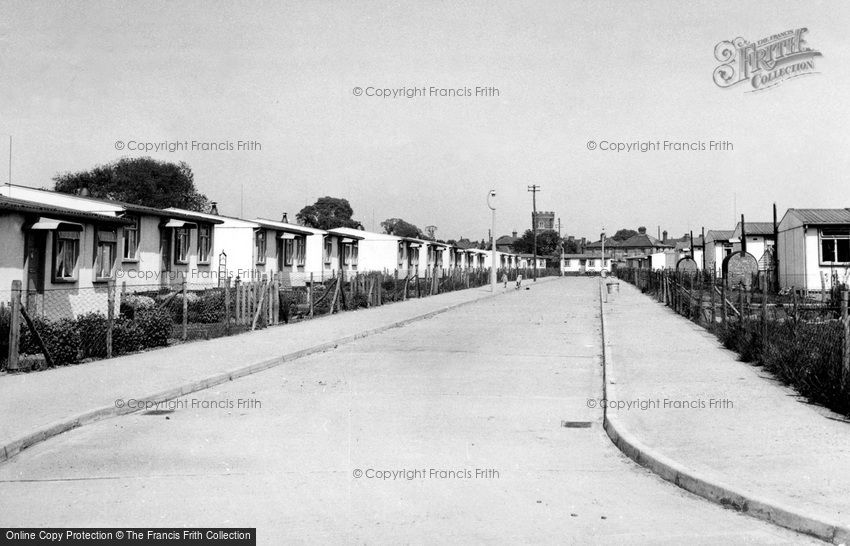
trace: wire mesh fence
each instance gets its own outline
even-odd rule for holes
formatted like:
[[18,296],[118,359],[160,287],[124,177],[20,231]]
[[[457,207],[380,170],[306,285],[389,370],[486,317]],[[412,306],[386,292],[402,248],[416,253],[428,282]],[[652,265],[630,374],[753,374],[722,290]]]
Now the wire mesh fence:
[[[335,272],[331,273],[284,272],[254,280],[230,279],[188,283],[184,281],[144,285],[106,282],[90,288],[68,287],[29,292],[15,288],[0,293],[0,355],[7,370],[32,370],[111,357],[197,339],[209,339],[320,316],[482,286],[490,283],[490,269],[429,268],[424,270],[402,270],[375,272]],[[531,277],[531,270],[505,269],[497,273],[513,282],[520,276]],[[559,274],[557,269],[540,269],[537,273],[540,277]]]
[[840,283],[825,286],[821,291],[793,289],[771,292],[770,271],[755,274],[750,281],[731,286],[711,272],[652,271],[643,269],[621,269],[615,272],[619,278],[631,283],[681,315],[714,332],[725,347],[738,353],[741,360],[762,366],[784,382],[793,386],[804,396],[846,415],[850,415],[850,324],[847,286]]

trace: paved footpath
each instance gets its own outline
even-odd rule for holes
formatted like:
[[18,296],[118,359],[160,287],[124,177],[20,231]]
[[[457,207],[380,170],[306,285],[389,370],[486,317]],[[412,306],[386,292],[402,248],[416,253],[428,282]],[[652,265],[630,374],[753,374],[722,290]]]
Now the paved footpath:
[[[836,544],[847,542],[850,525],[850,421],[804,401],[759,368],[737,361],[735,354],[723,348],[712,334],[679,316],[621,280],[620,291],[604,303],[608,360],[609,416],[626,440],[637,441],[637,458],[662,460],[655,470],[676,481],[676,468],[681,471],[679,481],[698,494],[740,505],[748,511],[798,530],[806,530]],[[712,491],[705,483],[721,485]],[[609,409],[619,401],[620,409]],[[631,409],[622,405],[633,402]]]
[[[283,361],[333,347],[337,342],[345,342],[491,296],[490,287],[486,286],[344,313],[224,338],[188,343],[172,347],[35,373],[0,376],[0,407],[5,418],[0,421],[0,462],[15,455],[18,451],[70,428],[130,411],[129,407],[116,408],[116,400],[128,401],[132,399],[166,399],[279,364]],[[551,282],[557,278],[542,278],[537,284]],[[498,284],[497,295],[507,290]]]

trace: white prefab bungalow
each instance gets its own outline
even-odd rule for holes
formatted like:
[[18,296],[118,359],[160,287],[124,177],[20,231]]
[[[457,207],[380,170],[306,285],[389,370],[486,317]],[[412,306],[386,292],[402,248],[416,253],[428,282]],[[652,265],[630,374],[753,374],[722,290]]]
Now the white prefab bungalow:
[[[521,254],[512,257],[511,263],[513,263],[512,267],[527,269],[533,269],[534,267],[535,259],[533,254]],[[539,256],[537,258],[537,270],[545,269],[546,265],[546,258]]]
[[359,266],[359,242],[364,239],[362,231],[349,228],[336,228],[327,230],[324,239],[324,250],[323,255],[325,271],[334,274],[341,272],[354,273],[364,269]]
[[14,185],[0,187],[0,194],[50,207],[58,207],[115,218],[122,218],[127,221],[117,233],[114,275],[121,291],[150,290],[157,287],[181,283],[184,276],[189,281],[206,283],[215,270],[212,253],[212,240],[213,226],[221,222],[216,218],[209,219],[199,213],[188,211],[168,211],[110,200],[98,199]]
[[751,254],[758,262],[759,270],[763,271],[771,267],[772,253],[775,247],[775,239],[772,222],[746,222],[743,230],[739,221],[729,242],[732,243],[732,251],[735,252],[742,250],[742,234],[746,235],[746,247],[747,253]]
[[483,249],[467,249],[469,267],[476,269],[481,269],[489,267],[490,257],[491,252]]
[[323,256],[326,231],[281,221],[258,218],[254,220],[259,225],[276,230],[278,233],[275,244],[277,248],[277,271],[283,273],[284,285],[303,286],[312,273],[314,280],[321,280],[324,264]]
[[604,266],[601,255],[589,254],[563,254],[561,261],[561,272],[566,273],[584,274],[588,273],[601,272],[601,268],[611,272],[611,258],[606,256]]
[[714,271],[718,277],[722,275],[722,264],[726,257],[730,256],[733,251],[733,244],[730,242],[733,237],[734,231],[730,230],[710,230],[706,233],[705,242],[705,262],[707,271]]
[[788,209],[778,226],[778,239],[779,283],[782,288],[798,288],[812,291],[832,288],[834,283],[850,283],[850,209]]
[[130,224],[128,220],[105,214],[93,213],[18,199],[0,196],[0,292],[8,305],[11,295],[12,281],[21,281],[22,303],[31,315],[55,320],[95,311],[107,313],[107,284],[115,272],[121,229]]
[[653,270],[675,269],[677,265],[678,261],[681,257],[677,251],[673,250],[662,250],[664,251],[655,252],[648,255],[647,265]]
[[[212,264],[211,271],[208,275],[191,269],[187,282],[191,285],[215,285],[225,282],[229,278],[238,279],[242,282],[250,282],[268,278],[278,272],[282,249],[282,245],[278,244],[279,236],[285,233],[283,229],[266,224],[212,213],[196,213],[176,208],[167,208],[166,212],[198,215],[207,221],[218,221],[213,230],[211,242],[212,251],[208,262]],[[174,245],[182,244],[182,239],[179,233]],[[179,249],[175,248],[175,256],[179,255]],[[190,245],[192,235],[188,235]],[[202,235],[199,231],[198,238]]]

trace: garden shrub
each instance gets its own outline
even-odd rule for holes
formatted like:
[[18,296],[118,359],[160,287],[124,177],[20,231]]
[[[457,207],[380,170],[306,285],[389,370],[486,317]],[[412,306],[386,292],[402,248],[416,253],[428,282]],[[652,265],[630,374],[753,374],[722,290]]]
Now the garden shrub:
[[119,355],[138,351],[145,347],[145,333],[136,321],[122,317],[118,317],[115,321],[113,329],[113,355]]
[[105,358],[107,355],[106,343],[108,326],[106,316],[99,312],[88,312],[77,317],[76,324],[81,340],[82,358]]
[[[79,362],[81,355],[81,338],[75,321],[71,319],[62,319],[55,321],[50,321],[36,316],[33,322],[53,360],[54,365],[66,365]],[[42,352],[38,342],[26,323],[23,322],[21,332],[20,352],[24,354],[38,354]]]
[[171,334],[173,324],[171,315],[167,310],[156,308],[151,309],[141,309],[137,310],[134,322],[140,330],[143,338],[143,347],[148,348],[152,347],[165,346],[168,344],[168,339]]

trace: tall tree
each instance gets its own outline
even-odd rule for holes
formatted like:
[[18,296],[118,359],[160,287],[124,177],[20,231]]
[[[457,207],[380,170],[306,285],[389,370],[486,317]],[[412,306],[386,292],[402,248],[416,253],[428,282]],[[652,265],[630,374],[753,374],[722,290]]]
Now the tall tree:
[[[557,254],[561,239],[556,231],[552,230],[538,230],[537,235],[537,254],[540,256],[548,256]],[[532,254],[534,247],[534,231],[529,229],[519,238],[512,245],[514,252]]]
[[634,230],[623,228],[625,229],[620,229],[610,238],[618,241],[624,241],[638,234],[638,232]]
[[70,172],[58,174],[53,178],[55,191],[66,193],[78,193],[85,188],[91,197],[116,200],[156,208],[176,207],[196,211],[206,211],[209,205],[207,197],[196,190],[192,170],[184,161],[177,164],[158,160],[148,157],[123,158],[105,165],[99,165],[88,171]]
[[297,213],[296,217],[303,225],[319,229],[331,229],[339,227],[345,227],[357,229],[362,229],[362,223],[352,219],[353,214],[353,210],[347,199],[341,198],[337,198],[326,196],[320,198],[312,205],[306,206]]
[[422,234],[421,230],[413,224],[409,223],[402,219],[398,218],[390,218],[380,223],[385,233],[401,237],[421,238]]

